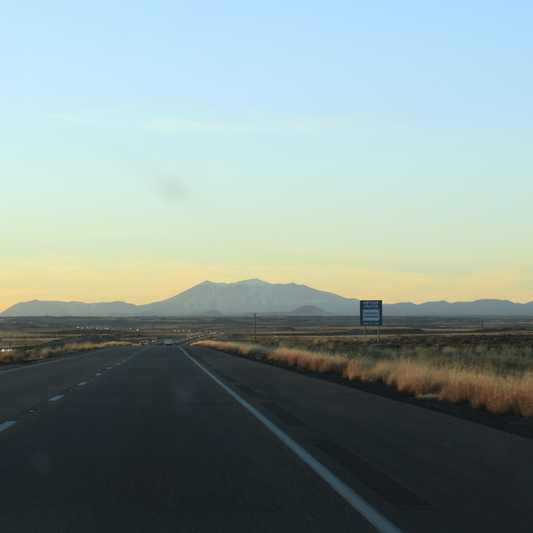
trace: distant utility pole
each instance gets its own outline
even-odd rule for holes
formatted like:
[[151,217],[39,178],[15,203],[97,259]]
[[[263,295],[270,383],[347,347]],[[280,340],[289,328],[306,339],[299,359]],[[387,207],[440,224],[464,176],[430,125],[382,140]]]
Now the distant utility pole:
[[254,344],[256,341],[256,317],[257,313],[254,312],[253,314],[254,316],[254,325],[253,334],[253,338]]
[[482,335],[484,335],[484,325],[483,318],[481,321]]

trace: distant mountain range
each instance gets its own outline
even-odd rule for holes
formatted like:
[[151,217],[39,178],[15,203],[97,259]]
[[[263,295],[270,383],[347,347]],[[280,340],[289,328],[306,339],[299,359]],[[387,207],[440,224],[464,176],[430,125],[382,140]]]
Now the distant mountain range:
[[[255,312],[265,314],[310,315],[359,315],[359,300],[354,298],[345,298],[335,294],[292,283],[286,284],[272,284],[256,279],[231,283],[215,283],[206,281],[166,300],[139,306],[122,302],[111,302],[90,304],[78,302],[42,301],[36,300],[15,304],[0,314],[0,316],[103,316],[145,316],[149,315],[178,316],[199,315],[206,316],[239,315]],[[461,302],[449,303],[444,301],[419,304],[407,303],[383,304],[383,316],[430,315],[509,315],[520,316],[533,315],[533,301],[526,304],[513,303],[507,300],[484,299],[471,302]]]

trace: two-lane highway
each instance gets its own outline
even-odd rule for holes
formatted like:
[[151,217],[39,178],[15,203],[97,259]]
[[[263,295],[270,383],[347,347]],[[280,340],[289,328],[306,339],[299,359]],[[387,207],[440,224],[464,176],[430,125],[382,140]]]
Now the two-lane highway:
[[[0,476],[0,530],[4,532],[47,532],[70,531],[82,532],[155,531],[265,531],[375,531],[372,527],[261,424],[177,348],[153,347],[128,360],[124,349],[118,357],[111,351],[105,364],[122,363],[86,385],[74,390],[52,405],[44,405],[27,424],[20,422],[0,433],[0,454],[2,465]],[[10,374],[2,374],[4,385]]]
[[532,441],[444,415],[205,348],[157,347],[116,348],[0,373],[0,424],[17,421],[0,432],[0,531],[7,532],[226,532],[430,532],[531,532],[533,492]]

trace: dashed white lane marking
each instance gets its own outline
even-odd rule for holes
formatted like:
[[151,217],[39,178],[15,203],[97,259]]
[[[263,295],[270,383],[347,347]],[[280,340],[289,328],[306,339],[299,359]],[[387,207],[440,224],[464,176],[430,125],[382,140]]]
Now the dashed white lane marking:
[[340,495],[350,505],[365,518],[381,533],[403,533],[399,529],[382,515],[352,489],[343,482],[290,437],[256,409],[227,386],[194,359],[180,346],[185,355],[216,382],[271,431],[288,447]]
[[120,362],[117,362],[116,365],[120,365]]
[[104,352],[111,350],[115,348],[111,348],[107,349],[97,350],[92,350],[88,352],[84,352],[78,355],[68,356],[58,358],[48,361],[40,361],[36,364],[26,366],[24,365],[18,368],[13,368],[1,371],[0,374],[4,374],[4,373],[23,370],[31,368],[35,368],[37,366],[48,364],[60,363],[66,361],[83,357],[90,355],[94,355],[95,353],[100,354]]
[[0,432],[15,424],[18,421],[7,421],[1,424],[0,425]]
[[100,372],[98,373],[96,373],[95,376],[99,376],[103,373]]
[[110,366],[108,367],[106,368],[108,369],[112,369],[112,367]]
[[88,383],[86,382],[81,382],[76,385],[81,386],[82,386]]
[[49,401],[56,401],[63,397],[63,395],[57,395],[53,397],[48,400]]

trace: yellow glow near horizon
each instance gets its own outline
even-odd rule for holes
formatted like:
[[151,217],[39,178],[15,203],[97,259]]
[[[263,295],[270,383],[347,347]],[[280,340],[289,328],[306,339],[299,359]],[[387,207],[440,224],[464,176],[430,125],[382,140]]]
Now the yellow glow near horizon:
[[[0,272],[0,309],[31,299],[93,302],[117,300],[141,304],[167,299],[203,281],[234,282],[257,277],[271,283],[298,283],[346,297],[379,298],[385,302],[468,301],[493,297],[522,303],[533,301],[533,249],[530,245],[533,160],[531,156],[532,77],[523,76],[533,43],[530,5],[510,9],[502,2],[483,3],[460,2],[394,3],[386,10],[378,3],[312,3],[301,25],[301,5],[289,2],[251,3],[245,11],[240,4],[212,2],[208,11],[199,3],[163,2],[158,10],[141,1],[134,10],[96,0],[89,8],[76,1],[67,9],[60,3],[11,3],[9,17],[1,18],[3,47],[17,52],[3,56],[2,75],[10,82],[2,86],[0,166],[2,205]],[[45,68],[43,58],[54,58],[54,69]],[[27,30],[37,20],[38,31]]]
[[441,300],[450,302],[474,300],[484,298],[508,299],[518,303],[526,303],[533,300],[533,291],[523,291],[521,287],[524,280],[509,271],[487,271],[468,276],[442,277],[421,273],[409,273],[343,268],[292,267],[288,268],[262,267],[237,267],[230,265],[205,266],[169,261],[160,261],[156,264],[141,261],[108,264],[103,269],[88,268],[83,260],[57,265],[26,261],[12,262],[9,266],[4,263],[0,276],[0,312],[21,301],[38,300],[79,301],[87,303],[122,301],[139,305],[164,300],[182,292],[204,281],[231,283],[257,277],[270,283],[297,283],[350,298],[380,298],[386,303],[405,301],[416,303]]

